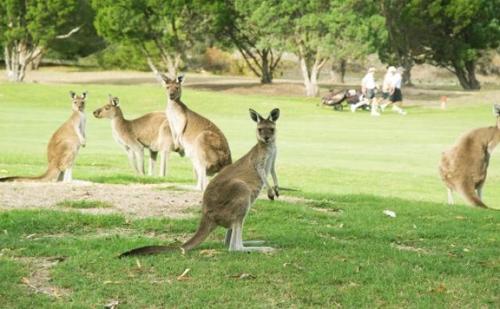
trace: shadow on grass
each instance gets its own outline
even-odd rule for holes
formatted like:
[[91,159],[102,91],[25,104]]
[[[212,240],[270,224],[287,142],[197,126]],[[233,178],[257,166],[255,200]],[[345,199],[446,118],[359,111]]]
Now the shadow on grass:
[[174,183],[192,183],[193,181],[192,179],[172,177],[158,177],[144,176],[140,176],[121,174],[106,176],[101,176],[89,177],[84,180],[86,180],[97,183],[110,184],[151,184]]

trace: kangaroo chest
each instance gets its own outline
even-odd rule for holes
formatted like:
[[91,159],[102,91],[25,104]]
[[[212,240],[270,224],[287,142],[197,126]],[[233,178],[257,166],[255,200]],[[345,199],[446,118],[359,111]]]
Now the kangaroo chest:
[[116,121],[112,120],[111,122],[112,132],[113,139],[120,145],[125,146],[127,145],[118,130],[118,126]]
[[273,144],[261,156],[262,156],[260,160],[257,160],[256,168],[258,173],[262,175],[268,176],[270,172],[271,168],[276,156],[276,148]]
[[85,136],[86,124],[86,117],[84,113],[80,112],[80,118],[78,128],[80,132],[83,136]]
[[169,120],[174,136],[178,137],[181,136],[186,125],[186,120],[187,122],[185,115],[179,106],[174,102],[169,101],[167,104],[166,113],[167,119]]

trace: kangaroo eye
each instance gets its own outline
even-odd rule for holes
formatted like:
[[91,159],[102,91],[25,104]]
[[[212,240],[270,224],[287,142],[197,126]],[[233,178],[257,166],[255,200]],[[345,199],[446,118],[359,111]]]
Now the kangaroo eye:
[[107,106],[106,105],[105,110],[109,110],[110,108],[111,107]]
[[263,129],[259,128],[258,131],[260,133],[264,132],[263,131]]
[[271,133],[274,133],[274,129],[272,128],[270,129],[269,129]]

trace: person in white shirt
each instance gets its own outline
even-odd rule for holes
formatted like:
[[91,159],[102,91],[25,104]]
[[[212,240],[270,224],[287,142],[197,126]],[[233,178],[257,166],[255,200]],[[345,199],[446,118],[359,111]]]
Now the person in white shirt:
[[387,106],[392,104],[392,109],[402,115],[406,115],[406,113],[401,107],[403,99],[401,90],[402,82],[402,72],[405,70],[401,67],[397,68],[390,66],[387,71],[382,88],[384,101],[388,99],[388,101],[380,106],[383,112]]
[[354,112],[358,107],[367,103],[371,105],[371,112],[372,116],[379,116],[377,100],[375,98],[375,94],[377,86],[375,80],[374,74],[376,69],[372,67],[369,68],[367,74],[363,78],[361,83],[361,87],[363,98],[360,102],[351,106],[351,110]]

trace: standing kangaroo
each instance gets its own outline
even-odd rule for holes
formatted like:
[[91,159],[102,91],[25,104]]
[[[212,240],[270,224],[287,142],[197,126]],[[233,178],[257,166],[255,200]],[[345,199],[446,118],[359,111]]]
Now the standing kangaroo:
[[170,152],[173,148],[173,140],[168,122],[164,112],[154,112],[146,114],[134,120],[126,120],[119,104],[119,98],[109,95],[109,103],[100,108],[96,109],[93,113],[96,118],[110,118],[113,137],[117,143],[123,146],[128,156],[130,165],[139,175],[144,175],[144,148],[148,148],[150,153],[149,176],[153,175],[159,151],[161,153],[160,172],[160,176],[165,176],[167,169],[167,162]]
[[15,181],[51,181],[55,180],[68,182],[72,180],[72,168],[79,150],[80,146],[85,147],[86,143],[85,128],[86,124],[86,120],[84,112],[85,105],[85,101],[87,97],[87,92],[83,92],[80,96],[71,91],[70,96],[72,100],[72,108],[73,112],[69,119],[52,135],[47,148],[48,163],[48,167],[46,171],[43,175],[36,177],[21,177],[17,176],[0,178],[0,182]]
[[[183,252],[192,249],[204,241],[209,234],[219,225],[227,228],[226,243],[230,251],[250,251],[269,252],[275,249],[268,247],[245,247],[242,238],[243,224],[247,214],[265,184],[267,190],[267,194],[270,199],[279,196],[278,183],[275,168],[275,163],[277,151],[275,142],[276,134],[276,121],[279,117],[279,109],[273,109],[266,119],[253,110],[250,110],[251,119],[257,122],[257,144],[245,155],[237,161],[223,169],[209,184],[204,192],[201,222],[195,235],[180,247]],[[153,254],[173,250],[173,246],[146,246],[123,253],[121,257],[125,256]],[[267,178],[270,172],[275,186],[270,185]],[[258,243],[257,241],[244,243]]]
[[228,143],[223,133],[217,126],[207,119],[191,110],[181,101],[181,85],[184,79],[182,75],[173,80],[162,74],[162,79],[167,90],[168,98],[166,113],[174,140],[174,145],[175,149],[183,148],[187,157],[191,159],[197,178],[197,189],[204,190],[208,183],[207,175],[211,176],[220,171],[224,167],[232,163],[231,155]]
[[454,202],[452,194],[454,190],[462,194],[467,201],[476,206],[486,208],[488,207],[482,202],[482,188],[485,182],[489,163],[490,155],[500,141],[500,104],[494,104],[494,114],[497,118],[497,122],[496,126],[475,129],[461,136],[453,147],[447,151],[443,152],[439,168],[441,177],[447,188],[448,194],[448,203],[453,204]]

